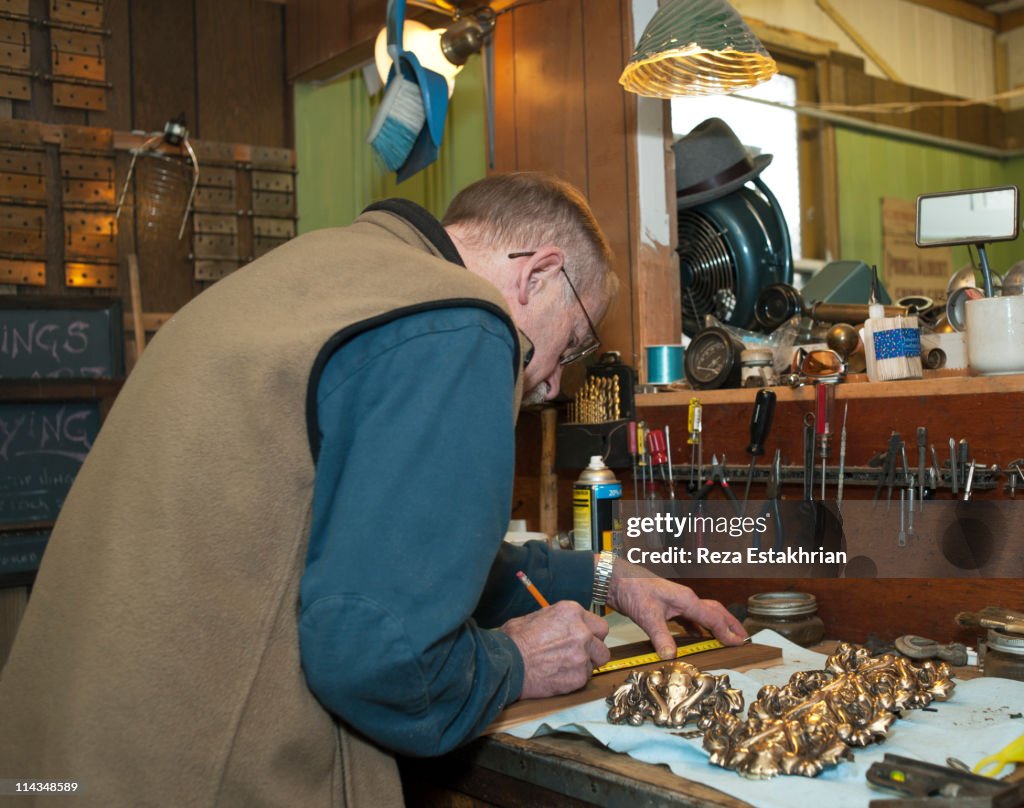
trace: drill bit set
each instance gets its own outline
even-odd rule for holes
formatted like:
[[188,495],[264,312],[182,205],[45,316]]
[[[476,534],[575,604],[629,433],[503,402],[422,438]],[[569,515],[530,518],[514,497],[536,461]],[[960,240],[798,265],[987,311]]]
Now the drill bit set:
[[568,405],[568,422],[572,424],[595,424],[620,420],[621,414],[619,376],[607,377],[588,377],[585,383],[577,392],[574,398]]
[[617,353],[609,352],[602,355],[595,364],[587,368],[586,378],[572,399],[565,406],[565,412],[556,429],[556,467],[560,469],[580,469],[587,466],[591,456],[600,455],[610,469],[630,469],[633,464],[628,425],[635,417],[635,370],[623,363]]

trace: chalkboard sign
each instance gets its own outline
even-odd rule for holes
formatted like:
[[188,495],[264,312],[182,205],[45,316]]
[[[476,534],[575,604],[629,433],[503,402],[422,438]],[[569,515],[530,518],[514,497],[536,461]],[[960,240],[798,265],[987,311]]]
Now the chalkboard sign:
[[0,588],[27,585],[31,583],[40,564],[50,533],[49,529],[44,531],[0,533]]
[[101,423],[99,402],[86,400],[55,402],[0,402],[0,526],[36,522],[51,522],[56,519],[72,483],[99,431]]
[[0,298],[0,379],[88,378],[121,378],[124,374],[123,347],[123,314],[120,300],[115,298],[52,298],[20,296],[12,299]]

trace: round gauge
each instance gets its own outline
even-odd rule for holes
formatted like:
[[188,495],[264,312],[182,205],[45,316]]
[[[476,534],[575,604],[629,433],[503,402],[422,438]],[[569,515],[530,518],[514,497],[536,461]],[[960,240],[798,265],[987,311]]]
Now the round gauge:
[[684,362],[686,378],[695,389],[716,389],[729,386],[738,386],[740,373],[739,355],[742,348],[727,331],[718,327],[709,327],[698,332],[691,340],[685,351]]

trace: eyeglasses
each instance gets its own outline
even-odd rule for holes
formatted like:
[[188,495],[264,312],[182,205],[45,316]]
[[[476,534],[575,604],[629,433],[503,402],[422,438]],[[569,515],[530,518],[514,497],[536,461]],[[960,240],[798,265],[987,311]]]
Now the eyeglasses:
[[[590,330],[590,338],[585,340],[579,346],[571,346],[564,351],[559,360],[560,365],[565,366],[578,361],[596,352],[600,347],[600,339],[591,318],[564,267],[560,266],[560,271],[565,278],[573,295],[577,301],[583,313]],[[507,254],[509,259],[515,259],[534,255],[536,251],[521,251]]]

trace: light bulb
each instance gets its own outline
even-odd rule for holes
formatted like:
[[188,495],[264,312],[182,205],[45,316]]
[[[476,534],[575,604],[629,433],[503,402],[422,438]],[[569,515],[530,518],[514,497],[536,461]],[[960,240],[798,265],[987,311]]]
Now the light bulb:
[[[454,87],[454,78],[461,70],[463,66],[453,64],[445,57],[441,45],[441,38],[446,29],[431,29],[422,23],[415,21],[405,21],[403,31],[403,48],[414,53],[422,66],[442,75],[448,84],[448,96],[451,97]],[[382,28],[375,41],[374,56],[376,67],[382,83],[386,83],[392,62],[387,50],[387,35],[386,28]]]

